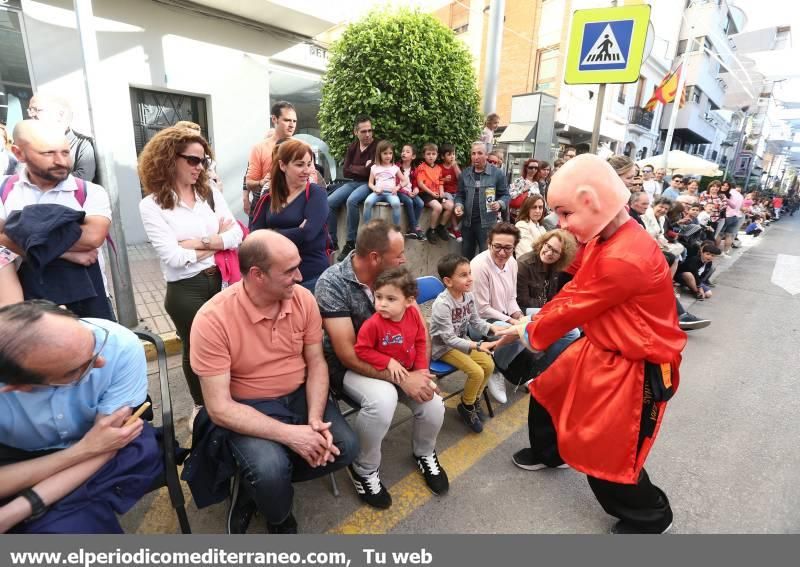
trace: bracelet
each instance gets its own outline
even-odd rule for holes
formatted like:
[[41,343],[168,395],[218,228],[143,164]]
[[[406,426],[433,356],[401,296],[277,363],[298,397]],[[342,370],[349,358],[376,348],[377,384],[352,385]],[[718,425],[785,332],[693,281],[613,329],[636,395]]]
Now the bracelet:
[[25,498],[31,506],[32,510],[32,515],[25,521],[31,521],[39,519],[47,513],[48,508],[38,494],[31,488],[28,488],[20,492],[18,496]]

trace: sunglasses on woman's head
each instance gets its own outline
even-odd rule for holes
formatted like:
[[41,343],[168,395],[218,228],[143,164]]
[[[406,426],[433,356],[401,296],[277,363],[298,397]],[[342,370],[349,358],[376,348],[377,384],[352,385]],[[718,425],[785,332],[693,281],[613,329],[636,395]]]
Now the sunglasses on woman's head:
[[195,167],[202,164],[204,168],[208,168],[210,159],[207,156],[202,158],[195,156],[183,154],[176,154],[180,157],[186,160],[191,167]]

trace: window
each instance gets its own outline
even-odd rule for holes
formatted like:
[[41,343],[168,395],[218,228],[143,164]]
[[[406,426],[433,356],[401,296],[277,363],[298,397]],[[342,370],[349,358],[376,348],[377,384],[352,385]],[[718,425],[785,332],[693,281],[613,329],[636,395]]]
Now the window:
[[13,130],[14,125],[27,117],[27,107],[33,92],[27,61],[25,48],[21,14],[17,11],[0,8],[0,65],[0,122],[8,126],[9,131]]
[[182,120],[192,121],[200,125],[203,136],[211,142],[208,133],[207,101],[202,97],[176,93],[156,91],[130,87],[132,115],[137,156],[141,152],[148,141],[158,132]]
[[699,103],[701,98],[702,91],[696,86],[687,87],[686,96],[686,100],[689,102]]
[[559,53],[558,48],[550,48],[538,50],[537,54],[536,69],[536,77],[534,83],[534,91],[552,92],[559,82],[558,71],[558,65]]

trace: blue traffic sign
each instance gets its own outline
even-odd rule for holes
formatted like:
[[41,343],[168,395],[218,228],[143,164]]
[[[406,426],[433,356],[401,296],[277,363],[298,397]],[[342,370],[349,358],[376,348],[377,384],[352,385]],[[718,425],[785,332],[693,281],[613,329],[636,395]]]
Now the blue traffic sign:
[[634,27],[634,19],[602,22],[589,22],[585,23],[578,67],[579,71],[622,70],[627,67]]

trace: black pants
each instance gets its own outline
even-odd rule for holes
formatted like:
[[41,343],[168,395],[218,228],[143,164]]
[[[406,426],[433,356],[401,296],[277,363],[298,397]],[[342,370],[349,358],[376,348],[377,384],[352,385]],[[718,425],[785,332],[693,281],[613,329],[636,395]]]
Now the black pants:
[[[662,533],[672,522],[673,517],[667,496],[663,491],[651,483],[646,471],[642,469],[637,484],[633,485],[612,482],[587,475],[588,482],[597,500],[607,513],[646,533]],[[556,467],[564,463],[558,452],[556,433],[549,412],[531,396],[528,420],[529,433],[532,450],[539,461],[551,467]],[[640,433],[640,445],[643,438]]]
[[203,405],[203,398],[198,376],[193,371],[190,364],[190,333],[193,320],[197,312],[203,304],[221,290],[221,274],[217,271],[213,276],[202,272],[190,278],[173,282],[168,281],[164,307],[175,325],[176,331],[182,342],[182,366],[189,390],[195,405]]

